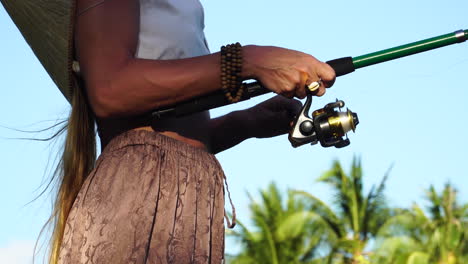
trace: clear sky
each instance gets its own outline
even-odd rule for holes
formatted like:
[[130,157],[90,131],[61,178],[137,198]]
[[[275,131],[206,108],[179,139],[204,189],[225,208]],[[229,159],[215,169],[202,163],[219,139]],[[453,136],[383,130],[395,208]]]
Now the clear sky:
[[[362,158],[366,189],[379,181],[389,167],[393,164],[387,187],[388,201],[395,206],[409,207],[413,202],[423,203],[423,190],[433,183],[440,190],[445,182],[450,181],[457,187],[462,201],[468,201],[467,172],[468,143],[464,137],[468,127],[466,101],[468,97],[468,42],[359,70],[354,73],[340,78],[324,97],[314,100],[312,108],[317,109],[338,98],[344,100],[351,110],[358,113],[360,122],[355,134],[350,135],[351,145],[343,149],[325,149],[319,146],[305,146],[295,149],[290,146],[286,136],[263,140],[251,139],[230,150],[217,155],[225,170],[239,219],[248,219],[248,202],[246,191],[254,193],[274,180],[282,190],[290,188],[307,190],[329,202],[330,190],[314,181],[321,173],[330,167],[333,159],[338,159],[348,168],[354,154]],[[238,0],[234,2],[218,1],[202,1],[205,7],[206,33],[211,49],[215,52],[221,45],[238,41],[244,44],[274,45],[305,51],[324,61],[345,56],[356,56],[410,42],[468,28],[468,0],[325,1],[297,0],[285,1],[267,0]],[[32,246],[49,213],[50,198],[44,196],[35,202],[28,204],[37,194],[49,161],[53,160],[58,148],[47,143],[6,139],[33,136],[0,127],[0,177],[3,181],[0,185],[0,263],[29,264]],[[35,57],[2,7],[0,5],[0,76],[1,80],[0,109],[0,125],[29,130],[44,128],[67,116],[69,106]],[[258,99],[212,111],[214,116],[249,107],[272,95],[265,95]],[[226,252],[236,251],[232,241],[228,241]]]

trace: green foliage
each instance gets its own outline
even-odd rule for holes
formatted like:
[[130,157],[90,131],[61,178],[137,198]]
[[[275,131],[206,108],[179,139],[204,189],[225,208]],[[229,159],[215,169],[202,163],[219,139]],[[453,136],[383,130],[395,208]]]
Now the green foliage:
[[[332,250],[329,257],[329,263],[343,262],[346,263],[368,263],[365,251],[368,241],[376,235],[391,215],[391,210],[387,207],[384,195],[385,183],[388,176],[388,172],[377,187],[373,186],[368,194],[364,194],[362,178],[363,176],[361,162],[356,157],[353,161],[349,174],[345,173],[341,165],[338,161],[334,162],[331,169],[323,174],[317,181],[325,183],[329,185],[333,188],[335,198],[331,207],[313,195],[303,191],[297,191],[294,193],[309,202],[309,210],[318,214],[327,225],[329,232],[334,235],[328,237],[328,242]],[[332,206],[338,210],[333,211]]]
[[268,189],[260,192],[261,201],[257,202],[249,195],[251,201],[250,208],[252,214],[253,228],[249,229],[243,222],[239,223],[240,231],[230,231],[228,235],[236,237],[242,246],[242,253],[237,256],[230,261],[231,264],[266,263],[276,264],[289,263],[313,263],[316,251],[323,237],[320,230],[324,229],[322,224],[317,220],[319,216],[313,212],[305,210],[305,206],[301,201],[294,199],[293,195],[289,194],[285,202],[278,189],[274,184],[270,184]]
[[[394,239],[396,243],[400,243],[400,247],[405,248],[405,252],[399,252],[399,256],[405,256],[406,262],[378,262],[381,263],[417,263],[458,264],[467,263],[468,253],[468,230],[467,205],[461,206],[457,202],[455,189],[449,184],[447,184],[441,194],[438,194],[432,185],[426,192],[426,198],[429,203],[427,209],[428,215],[419,205],[414,204],[410,210],[404,210],[398,219],[389,223],[389,230],[399,234],[399,237],[391,238],[392,233],[382,234],[382,240]],[[378,249],[376,259],[381,255],[389,255],[382,247]]]
[[229,259],[227,263],[236,264],[264,263],[269,264],[371,264],[468,264],[468,204],[461,205],[457,200],[457,191],[448,183],[439,195],[432,185],[426,192],[427,206],[425,210],[415,203],[410,209],[388,208],[384,194],[385,185],[390,169],[377,186],[373,186],[366,195],[363,189],[363,174],[360,160],[355,158],[348,174],[344,172],[339,162],[335,161],[330,170],[325,172],[316,180],[332,187],[335,196],[330,205],[306,191],[289,190],[285,201],[275,184],[270,184],[267,189],[260,191],[260,201],[256,201],[249,194],[252,225],[249,229],[242,221],[236,231],[228,231],[228,235],[235,237],[240,243],[242,249],[240,254]]

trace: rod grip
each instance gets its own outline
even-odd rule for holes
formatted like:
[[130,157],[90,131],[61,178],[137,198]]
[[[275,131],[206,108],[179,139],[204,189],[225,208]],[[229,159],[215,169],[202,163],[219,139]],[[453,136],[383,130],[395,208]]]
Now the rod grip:
[[345,75],[355,71],[355,67],[353,63],[353,58],[351,57],[345,57],[337,59],[336,59],[325,62],[330,65],[335,71],[337,77]]
[[[198,97],[181,103],[174,106],[154,111],[151,114],[152,118],[159,119],[170,117],[178,117],[190,114],[208,110],[227,105],[231,104],[226,98],[223,91],[218,90],[209,94]],[[246,91],[241,98],[239,102],[247,100],[253,97],[268,93],[270,91],[264,87],[261,83],[257,82],[253,82],[245,84]]]

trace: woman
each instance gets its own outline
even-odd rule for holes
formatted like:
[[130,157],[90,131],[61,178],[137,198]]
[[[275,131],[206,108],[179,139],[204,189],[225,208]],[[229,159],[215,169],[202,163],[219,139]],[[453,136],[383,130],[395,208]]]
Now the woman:
[[[320,96],[334,83],[335,74],[332,68],[309,55],[296,51],[276,47],[246,46],[242,48],[242,66],[238,69],[242,79],[257,79],[272,91],[280,95],[249,109],[235,112],[211,120],[207,111],[182,118],[154,121],[145,117],[151,110],[170,105],[219,89],[223,86],[221,65],[224,61],[219,52],[210,54],[203,33],[203,9],[197,0],[76,0],[75,36],[75,73],[81,77],[80,87],[73,90],[72,109],[63,161],[63,172],[54,213],[55,223],[51,257],[52,263],[222,263],[224,248],[224,174],[213,154],[229,148],[250,137],[265,138],[287,133],[292,118],[300,109],[300,102],[289,99],[306,97],[306,86],[315,81],[322,84],[315,95]],[[94,167],[93,141],[94,117],[97,123],[103,151]]]

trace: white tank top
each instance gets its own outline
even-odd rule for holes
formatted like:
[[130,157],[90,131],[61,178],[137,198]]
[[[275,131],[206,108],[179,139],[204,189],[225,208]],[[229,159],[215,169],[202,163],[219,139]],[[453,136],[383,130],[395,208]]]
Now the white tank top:
[[205,55],[210,53],[209,49],[206,43],[204,32],[204,10],[199,0],[140,0],[140,28],[138,45],[135,57],[147,59],[159,59],[163,60],[187,58]]

